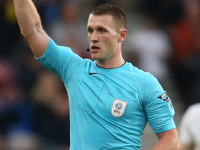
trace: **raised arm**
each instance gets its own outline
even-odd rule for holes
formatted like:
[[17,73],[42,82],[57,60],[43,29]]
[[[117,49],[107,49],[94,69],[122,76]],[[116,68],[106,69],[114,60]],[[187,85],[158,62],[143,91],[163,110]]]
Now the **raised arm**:
[[41,20],[36,8],[32,0],[14,0],[14,3],[15,11],[19,26],[20,26],[21,33],[25,38],[29,44],[32,51],[36,57],[41,57],[44,53],[45,51],[48,46],[50,39],[48,35],[47,35],[42,26]]

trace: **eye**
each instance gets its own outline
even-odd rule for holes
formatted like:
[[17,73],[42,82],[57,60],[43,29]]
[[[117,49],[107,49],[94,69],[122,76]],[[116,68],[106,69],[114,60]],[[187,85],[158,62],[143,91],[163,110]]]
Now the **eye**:
[[103,29],[99,29],[100,34],[101,33],[104,33],[106,31]]
[[92,33],[94,31],[90,28],[88,28],[88,33]]

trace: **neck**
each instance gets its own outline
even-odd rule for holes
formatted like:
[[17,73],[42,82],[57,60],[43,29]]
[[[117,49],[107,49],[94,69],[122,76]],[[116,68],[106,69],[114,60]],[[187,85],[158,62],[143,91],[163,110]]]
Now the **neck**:
[[98,66],[103,68],[110,69],[121,67],[124,63],[125,65],[125,61],[121,55],[120,58],[109,60],[97,60],[96,63]]

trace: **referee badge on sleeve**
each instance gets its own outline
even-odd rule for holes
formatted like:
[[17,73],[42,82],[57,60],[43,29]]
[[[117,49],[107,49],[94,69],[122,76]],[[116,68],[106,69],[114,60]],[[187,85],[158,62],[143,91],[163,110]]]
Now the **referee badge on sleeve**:
[[172,101],[169,96],[165,93],[161,95],[157,98],[161,99],[169,104],[172,109],[174,109],[172,102]]
[[126,107],[127,107],[127,102],[125,101],[120,100],[115,98],[112,105],[111,110],[111,114],[115,117],[120,117],[124,115]]

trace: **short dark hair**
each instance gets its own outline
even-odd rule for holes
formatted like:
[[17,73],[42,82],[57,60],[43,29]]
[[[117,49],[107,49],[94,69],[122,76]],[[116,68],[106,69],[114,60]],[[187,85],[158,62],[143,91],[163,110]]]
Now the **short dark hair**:
[[101,4],[96,7],[92,10],[90,14],[97,15],[109,15],[113,16],[113,17],[118,24],[118,28],[122,27],[127,28],[126,21],[126,16],[124,10],[119,7],[115,5],[106,3],[105,4]]

